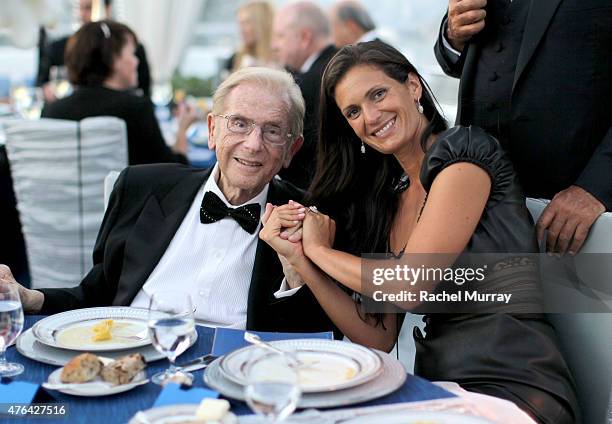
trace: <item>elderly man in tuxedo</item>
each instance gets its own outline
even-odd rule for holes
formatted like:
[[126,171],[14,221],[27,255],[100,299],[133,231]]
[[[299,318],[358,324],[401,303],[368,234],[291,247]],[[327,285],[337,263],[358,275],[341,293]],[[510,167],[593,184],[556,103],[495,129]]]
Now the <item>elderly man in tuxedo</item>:
[[[48,314],[76,308],[111,305],[147,307],[151,294],[164,289],[181,290],[190,293],[197,309],[195,318],[210,325],[257,330],[282,331],[319,331],[332,329],[332,325],[310,292],[303,289],[294,294],[286,288],[282,265],[276,253],[257,237],[266,203],[280,205],[301,197],[301,191],[275,177],[280,169],[287,166],[302,143],[304,104],[300,91],[290,75],[284,71],[259,68],[246,68],[231,75],[215,92],[212,112],[208,115],[209,147],[215,150],[218,162],[212,170],[199,170],[176,164],[141,165],[125,168],[115,185],[93,253],[93,267],[77,288],[29,290],[19,286],[25,312]],[[4,284],[16,284],[7,267],[0,266],[0,281]]]
[[609,54],[612,41],[612,3],[608,0],[449,0],[449,10],[443,21],[435,50],[439,64],[448,75],[460,78],[459,104],[457,123],[463,125],[478,125],[497,137],[509,154],[527,196],[552,199],[537,223],[539,236],[543,240],[545,230],[548,251],[577,254],[597,216],[612,209],[612,119],[608,103],[612,95],[612,61]]

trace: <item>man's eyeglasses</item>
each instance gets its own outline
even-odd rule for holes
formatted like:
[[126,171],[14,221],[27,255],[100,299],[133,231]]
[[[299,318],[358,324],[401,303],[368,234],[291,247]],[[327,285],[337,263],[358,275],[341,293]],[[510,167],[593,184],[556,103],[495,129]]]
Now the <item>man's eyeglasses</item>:
[[275,146],[282,146],[286,144],[287,140],[291,138],[292,134],[288,133],[279,126],[274,124],[270,124],[258,125],[253,121],[238,115],[228,115],[218,114],[217,116],[227,120],[227,129],[234,134],[249,135],[257,125],[260,127],[262,135],[264,141]]

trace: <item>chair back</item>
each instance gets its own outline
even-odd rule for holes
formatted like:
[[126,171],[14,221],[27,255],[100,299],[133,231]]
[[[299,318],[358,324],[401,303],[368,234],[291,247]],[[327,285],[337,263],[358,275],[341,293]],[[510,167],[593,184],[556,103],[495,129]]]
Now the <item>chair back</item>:
[[109,200],[115,184],[120,174],[119,171],[114,170],[109,172],[106,176],[104,180],[104,194],[103,192],[104,200],[104,210],[108,207]]
[[122,170],[128,164],[126,125],[122,120],[112,117],[97,117],[76,121],[45,119],[30,121],[24,120],[13,122],[6,126],[6,148],[12,175],[16,200],[26,244],[33,288],[48,287],[69,287],[77,285],[92,266],[92,251],[104,213],[104,179],[110,170]]
[[[566,314],[550,314],[549,318],[557,331],[565,357],[576,381],[579,399],[582,409],[584,423],[607,423],[612,392],[612,313],[568,313]],[[612,252],[612,213],[604,213],[593,225],[587,239],[575,261],[577,275],[590,286],[597,287],[602,283],[612,285],[612,261],[597,264],[598,272],[593,272],[589,263],[594,259],[600,261]],[[549,201],[546,200],[527,198],[527,206],[536,222]],[[597,293],[608,305],[612,304],[609,290]],[[601,269],[605,271],[605,275],[601,276]]]

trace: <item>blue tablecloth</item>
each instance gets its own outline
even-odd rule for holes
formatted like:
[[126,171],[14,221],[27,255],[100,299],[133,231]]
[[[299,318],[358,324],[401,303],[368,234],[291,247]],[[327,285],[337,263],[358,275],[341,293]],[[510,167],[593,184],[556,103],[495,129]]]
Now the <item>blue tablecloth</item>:
[[[16,422],[20,423],[33,422],[40,424],[60,422],[98,424],[126,423],[137,411],[151,408],[160,392],[161,388],[155,384],[149,383],[126,392],[110,396],[89,398],[67,395],[54,391],[47,391],[41,388],[35,400],[36,403],[66,403],[69,411],[68,417],[60,420],[48,418],[27,419],[23,418],[11,421],[3,421],[0,417],[0,422]],[[358,405],[352,406],[365,406],[444,398],[455,396],[417,376],[408,375],[406,382],[399,390],[382,398]],[[7,360],[19,362],[25,366],[25,372],[14,379],[18,381],[26,381],[40,384],[47,380],[49,374],[54,371],[56,367],[31,360],[21,355],[14,346],[7,350]],[[197,326],[198,340],[191,348],[180,356],[179,362],[183,362],[196,357],[210,352],[213,340],[214,330],[207,327]],[[168,367],[168,360],[161,360],[147,365],[147,372],[149,376]],[[232,404],[232,411],[239,415],[251,413],[248,407],[242,402],[229,399]],[[203,370],[194,372],[194,387],[207,387],[203,382]],[[25,328],[29,328],[44,316],[26,316]]]

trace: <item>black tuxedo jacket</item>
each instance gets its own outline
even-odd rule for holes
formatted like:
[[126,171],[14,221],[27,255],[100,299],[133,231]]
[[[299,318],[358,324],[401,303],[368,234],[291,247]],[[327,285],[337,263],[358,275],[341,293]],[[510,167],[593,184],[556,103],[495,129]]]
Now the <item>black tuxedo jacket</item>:
[[313,167],[316,160],[316,150],[320,120],[319,115],[319,106],[322,76],[326,66],[337,51],[335,46],[329,44],[321,53],[307,72],[295,74],[295,79],[301,91],[305,101],[306,108],[304,122],[304,142],[301,148],[292,160],[291,165],[280,172],[281,177],[286,180],[303,189],[307,189],[312,179]]
[[[608,103],[612,97],[612,3],[608,0],[532,0],[526,21],[512,86],[510,127],[507,136],[496,134],[510,155],[527,196],[551,198],[558,192],[572,185],[579,185],[600,200],[608,210],[612,210],[612,116]],[[470,98],[483,37],[476,36],[464,49],[458,62],[453,64],[451,53],[442,44],[443,27],[434,49],[438,61],[445,73],[460,79],[457,125],[479,125],[479,122],[466,122],[461,110],[473,102]]]
[[[200,170],[176,164],[160,164],[129,167],[123,171],[114,188],[95,246],[93,256],[93,267],[78,287],[67,289],[42,289],[45,296],[42,313],[47,314],[77,308],[114,305],[129,305],[143,285],[163,255],[187,213],[196,195],[210,174],[212,170]],[[283,276],[282,267],[275,252],[264,242],[259,239],[249,292],[247,315],[247,329],[265,331],[323,331],[332,330],[333,326],[306,285],[291,297],[275,299],[273,293],[279,289]],[[284,204],[290,199],[300,199],[302,193],[293,186],[279,180],[272,180],[267,201],[277,205]]]

